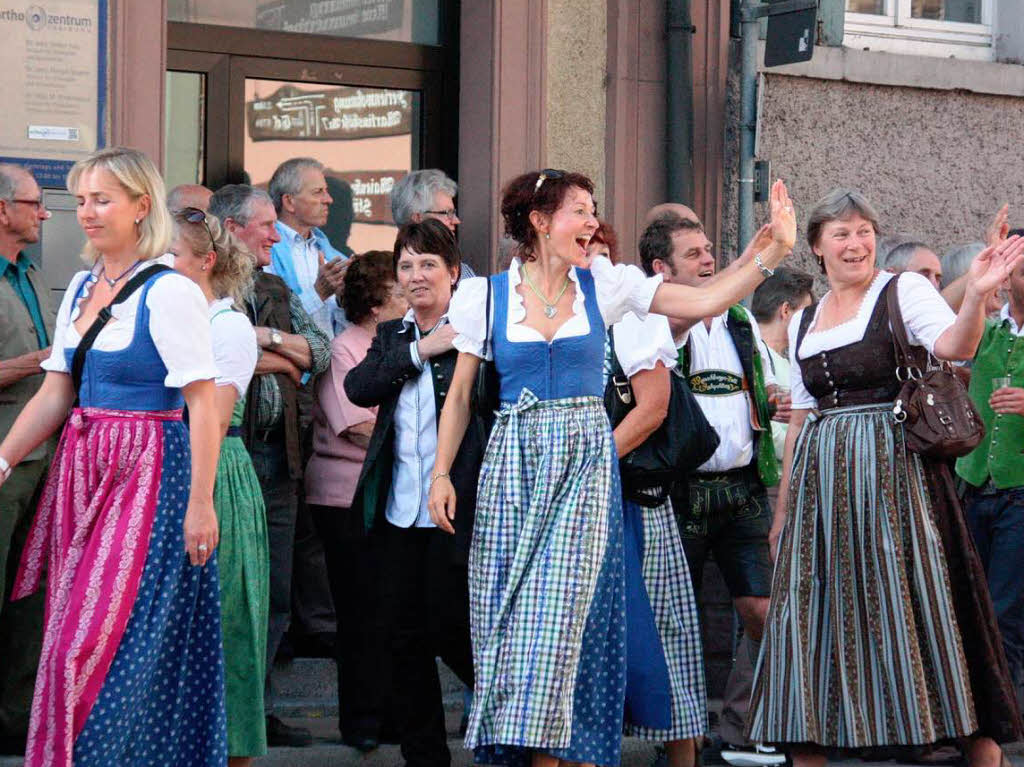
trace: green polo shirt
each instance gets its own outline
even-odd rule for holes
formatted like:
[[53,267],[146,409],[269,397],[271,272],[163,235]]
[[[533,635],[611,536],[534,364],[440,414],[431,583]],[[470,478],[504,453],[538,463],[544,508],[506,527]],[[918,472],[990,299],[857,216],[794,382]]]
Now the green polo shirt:
[[1024,416],[1012,414],[995,414],[989,405],[995,377],[1009,376],[1014,387],[1024,386],[1024,338],[1004,307],[999,321],[988,321],[972,366],[969,393],[983,420],[985,427],[985,435],[980,444],[969,454],[956,461],[956,473],[973,486],[981,487],[990,479],[999,490],[1024,486]]
[[3,276],[12,286],[23,302],[32,319],[38,340],[40,349],[46,348],[49,344],[49,339],[42,315],[38,298],[27,276],[28,270],[37,268],[23,253],[18,255],[16,262],[12,263],[4,257],[0,255],[0,267],[3,271]]

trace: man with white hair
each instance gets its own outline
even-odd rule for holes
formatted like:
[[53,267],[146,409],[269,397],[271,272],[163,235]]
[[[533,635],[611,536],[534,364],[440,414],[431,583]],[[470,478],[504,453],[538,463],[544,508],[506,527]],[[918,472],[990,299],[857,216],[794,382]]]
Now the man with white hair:
[[911,240],[900,243],[887,252],[879,265],[883,269],[898,274],[905,271],[918,273],[924,276],[932,283],[936,290],[940,290],[943,274],[943,268],[939,258],[934,252],[923,243]]
[[[49,302],[51,291],[43,276],[24,252],[25,247],[39,242],[42,222],[50,218],[39,186],[29,170],[13,164],[0,164],[0,355],[0,441],[6,436],[18,414],[43,383],[43,372],[39,364],[49,356],[56,312]],[[0,655],[4,658],[0,673],[0,753],[24,753],[36,672],[41,644],[44,607],[44,592],[11,603],[8,576],[17,567],[35,509],[36,492],[42,487],[55,444],[52,440],[33,451],[15,467],[9,468],[0,460],[0,471],[10,474],[0,487]]]
[[[456,182],[439,169],[426,169],[411,172],[396,183],[391,192],[391,203],[393,220],[398,227],[411,223],[417,223],[427,218],[433,218],[441,222],[455,235],[461,220],[458,216],[454,200],[458,188]],[[475,276],[473,269],[463,259],[459,281]]]

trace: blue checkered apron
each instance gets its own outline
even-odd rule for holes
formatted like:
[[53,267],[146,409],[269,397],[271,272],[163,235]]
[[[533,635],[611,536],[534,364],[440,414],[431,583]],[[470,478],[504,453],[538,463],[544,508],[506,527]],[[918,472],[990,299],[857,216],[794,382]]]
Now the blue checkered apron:
[[576,397],[541,401],[526,388],[517,402],[502,407],[483,462],[469,565],[470,607],[475,670],[475,697],[466,738],[467,747],[475,748],[477,761],[492,764],[525,763],[532,748],[571,761],[616,765],[620,760],[625,680],[625,611],[622,548],[622,507],[615,448],[602,402],[596,397]]

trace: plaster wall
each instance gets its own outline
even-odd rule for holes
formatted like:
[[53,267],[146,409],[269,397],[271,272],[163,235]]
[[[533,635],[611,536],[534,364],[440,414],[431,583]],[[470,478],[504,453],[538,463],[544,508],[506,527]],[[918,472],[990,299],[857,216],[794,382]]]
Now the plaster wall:
[[606,161],[605,145],[606,127],[607,48],[607,3],[599,0],[547,0],[547,51],[546,104],[547,108],[545,162],[550,167],[569,169],[584,173],[595,182],[595,198],[604,200]]
[[[1012,227],[1024,225],[1024,158],[1018,150],[1024,141],[1024,99],[1008,96],[867,84],[768,74],[764,80],[758,158],[771,160],[773,176],[785,179],[798,208],[798,225],[803,231],[810,206],[834,185],[845,185],[861,189],[879,210],[883,233],[906,233],[930,245],[940,255],[953,246],[980,239],[989,220],[1000,205],[1010,203]],[[818,275],[816,264],[801,234],[792,263]],[[735,182],[727,185],[726,219],[731,237],[730,248],[735,252]],[[729,178],[735,179],[736,141],[729,141]],[[764,205],[755,206],[758,222],[768,216]]]

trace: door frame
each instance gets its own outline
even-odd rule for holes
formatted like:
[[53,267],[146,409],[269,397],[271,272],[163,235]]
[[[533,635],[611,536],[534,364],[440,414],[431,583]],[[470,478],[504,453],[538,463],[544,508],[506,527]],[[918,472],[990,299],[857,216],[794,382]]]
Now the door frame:
[[[419,168],[439,167],[454,178],[457,172],[458,114],[457,55],[444,48],[396,42],[324,36],[169,21],[167,70],[199,73],[205,76],[204,183],[214,189],[224,184],[241,181],[244,164],[245,82],[247,78],[309,82],[420,91],[420,131],[412,138],[419,154],[415,159]],[[302,59],[280,58],[283,51],[301,52]]]

